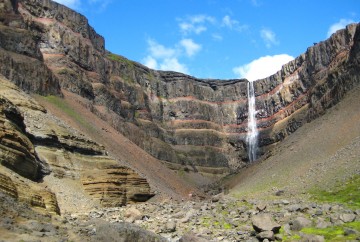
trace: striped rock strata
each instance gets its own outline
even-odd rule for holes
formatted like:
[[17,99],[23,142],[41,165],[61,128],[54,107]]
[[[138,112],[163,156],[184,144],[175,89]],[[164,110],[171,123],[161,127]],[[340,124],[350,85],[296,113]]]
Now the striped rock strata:
[[132,170],[119,164],[119,162],[106,155],[104,148],[76,131],[50,114],[41,106],[4,77],[0,77],[0,106],[1,110],[0,121],[0,190],[19,200],[55,213],[60,213],[62,208],[65,204],[58,204],[57,197],[62,196],[56,188],[52,187],[52,183],[47,182],[48,175],[59,184],[65,179],[70,180],[80,188],[77,193],[102,206],[121,206],[126,204],[145,201],[152,196],[149,185],[145,178],[141,177]]
[[[19,81],[0,69],[1,73],[26,90],[42,93],[46,91],[61,94],[60,88],[65,89],[86,98],[92,102],[91,110],[150,154],[162,160],[173,169],[187,169],[213,175],[225,175],[241,168],[248,162],[247,157],[246,137],[248,116],[246,80],[216,80],[200,79],[179,73],[152,70],[140,64],[106,51],[104,39],[96,33],[88,23],[85,17],[63,6],[49,0],[13,0],[13,8],[9,7],[13,21],[4,21],[3,32],[10,31],[21,33],[31,30],[31,34],[37,36],[35,46],[39,49],[34,53],[28,53],[24,50],[5,45],[0,50],[0,54],[12,52],[27,56],[37,56],[41,53],[42,58],[35,58],[49,70],[52,82],[39,85],[35,88],[28,88]],[[261,156],[271,149],[273,145],[282,140],[305,123],[322,114],[326,109],[339,101],[347,91],[359,83],[359,57],[360,29],[359,25],[353,24],[333,35],[327,40],[308,48],[306,52],[284,66],[281,71],[267,78],[256,81],[255,88],[257,116],[257,123],[260,130],[258,155]],[[18,40],[26,47],[28,38]],[[60,87],[48,89],[48,85]]]

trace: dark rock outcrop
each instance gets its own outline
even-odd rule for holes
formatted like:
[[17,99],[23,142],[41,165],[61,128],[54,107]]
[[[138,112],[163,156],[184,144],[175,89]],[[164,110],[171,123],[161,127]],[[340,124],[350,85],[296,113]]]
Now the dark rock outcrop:
[[23,122],[23,118],[18,109],[8,100],[0,95],[0,148],[1,146],[0,159],[1,165],[5,166],[16,171],[23,176],[33,180],[36,180],[41,177],[40,164],[36,160],[35,150],[33,145],[25,133],[25,127]]
[[102,221],[97,221],[96,226],[96,235],[90,240],[95,242],[98,241],[128,241],[139,242],[143,241],[156,242],[164,242],[169,240],[162,237],[133,224],[125,223],[110,224]]

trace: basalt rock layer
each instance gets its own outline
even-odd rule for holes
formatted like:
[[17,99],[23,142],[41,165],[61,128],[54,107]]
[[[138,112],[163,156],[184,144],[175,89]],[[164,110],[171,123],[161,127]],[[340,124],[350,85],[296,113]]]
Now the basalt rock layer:
[[152,196],[148,182],[131,169],[123,166],[117,161],[107,155],[103,147],[81,134],[50,114],[39,104],[4,77],[0,76],[0,165],[0,190],[16,199],[44,209],[50,212],[59,213],[63,204],[58,205],[57,196],[62,196],[56,188],[52,187],[51,183],[46,182],[46,177],[51,174],[52,180],[62,184],[64,179],[70,180],[80,188],[77,193],[87,197],[91,201],[103,206],[121,206],[131,203],[146,201]]
[[[85,17],[63,6],[49,0],[27,0],[11,1],[7,0],[1,13],[2,24],[0,29],[1,39],[0,58],[8,60],[0,68],[0,72],[19,86],[28,91],[43,94],[55,94],[61,96],[61,87],[90,100],[92,104],[89,109],[150,154],[161,160],[174,169],[187,169],[213,175],[224,175],[243,167],[247,161],[246,137],[248,113],[247,98],[247,80],[217,80],[199,79],[176,72],[156,71],[105,50],[105,42],[88,23]],[[256,81],[255,86],[257,117],[257,123],[260,130],[259,156],[304,124],[320,115],[329,107],[338,102],[349,89],[359,84],[360,26],[353,24],[331,36],[328,40],[316,44],[294,60],[283,66],[282,70],[267,78]],[[34,65],[39,64],[42,68],[29,66],[23,69],[15,68],[24,63],[20,58],[32,58]],[[37,77],[24,79],[24,72]],[[17,45],[8,44],[17,39]]]

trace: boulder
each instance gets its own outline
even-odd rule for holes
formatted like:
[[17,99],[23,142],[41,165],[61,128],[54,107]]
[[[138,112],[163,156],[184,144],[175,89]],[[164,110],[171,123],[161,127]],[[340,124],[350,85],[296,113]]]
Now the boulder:
[[267,205],[265,204],[258,204],[256,207],[257,210],[261,212],[262,211],[264,211],[267,207]]
[[179,240],[179,242],[206,242],[209,240],[200,237],[191,232],[189,233],[188,233],[182,236]]
[[166,222],[164,232],[166,232],[171,233],[176,231],[176,222],[172,220],[170,220]]
[[345,223],[351,222],[355,221],[356,217],[356,215],[355,214],[345,213],[343,214],[342,214],[339,216],[340,220],[344,222]]
[[306,218],[302,217],[298,217],[294,219],[291,223],[291,229],[296,231],[300,231],[302,228],[306,227],[310,227],[312,225],[312,221]]
[[132,224],[126,223],[106,223],[99,220],[96,224],[96,233],[91,239],[92,242],[105,241],[123,241],[140,242],[144,241],[151,242],[164,242],[168,241],[168,240],[156,234],[149,231],[145,230],[138,226]]
[[141,212],[137,209],[135,207],[131,207],[127,209],[126,209],[124,213],[124,217],[126,222],[132,223],[137,220],[141,220],[143,216]]
[[274,232],[272,231],[264,231],[259,233],[255,236],[259,239],[262,240],[266,239],[270,240],[274,240]]
[[269,214],[260,214],[252,217],[252,223],[254,230],[258,232],[269,231],[273,231],[274,233],[278,233],[281,227],[280,225],[275,222]]

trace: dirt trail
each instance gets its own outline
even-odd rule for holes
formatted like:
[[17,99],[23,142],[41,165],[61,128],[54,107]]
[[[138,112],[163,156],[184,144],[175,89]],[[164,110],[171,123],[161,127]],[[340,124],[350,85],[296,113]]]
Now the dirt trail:
[[41,97],[36,97],[36,100],[44,106],[49,111],[53,114],[66,122],[71,126],[81,131],[95,141],[105,146],[110,155],[121,163],[130,167],[146,178],[147,178],[152,188],[156,194],[155,199],[164,199],[168,198],[179,199],[187,198],[190,192],[203,196],[203,194],[196,188],[188,183],[173,171],[169,169],[159,160],[151,156],[117,131],[106,122],[102,120],[83,106],[80,102],[85,102],[79,96],[63,90],[64,98],[65,103],[85,120],[86,125],[57,107],[57,106],[47,101]]
[[262,161],[257,162],[243,170],[229,181],[230,186],[234,188],[230,191],[234,194],[250,195],[271,194],[278,190],[283,190],[290,196],[305,193],[310,189],[317,188],[329,189],[338,182],[342,182],[354,174],[360,174],[360,85],[349,92],[341,102],[327,111],[323,116],[303,126],[293,134],[288,137],[273,150],[270,157]]

